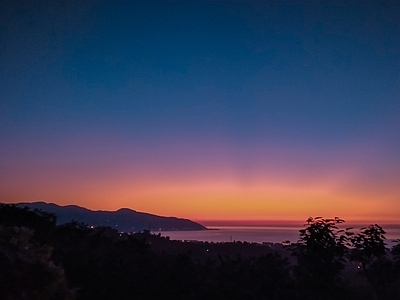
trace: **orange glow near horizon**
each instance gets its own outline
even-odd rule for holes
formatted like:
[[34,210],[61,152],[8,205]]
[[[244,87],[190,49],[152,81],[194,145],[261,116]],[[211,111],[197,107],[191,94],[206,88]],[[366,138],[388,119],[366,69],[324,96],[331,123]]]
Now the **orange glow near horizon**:
[[243,224],[265,224],[269,222],[302,222],[311,216],[340,217],[348,222],[377,223],[400,223],[400,2],[394,1],[341,1],[339,6],[333,1],[292,1],[187,1],[156,4],[151,1],[90,1],[25,1],[9,1],[1,12],[0,33],[0,203],[43,202],[112,211],[125,208],[156,215],[183,218],[206,223]]
[[169,156],[155,163],[131,160],[124,158],[112,162],[107,160],[73,164],[67,160],[56,163],[43,158],[26,162],[20,159],[13,170],[2,170],[8,172],[8,176],[1,179],[0,186],[0,201],[7,203],[44,201],[64,205],[74,204],[94,210],[116,210],[123,207],[158,215],[178,217],[201,221],[214,220],[256,221],[263,220],[305,220],[310,216],[339,217],[345,220],[394,223],[399,223],[400,209],[399,201],[400,189],[398,182],[400,175],[395,166],[383,162],[374,168],[368,165],[370,158],[377,155],[368,153],[363,156],[361,151],[353,151],[357,160],[343,159],[340,150],[330,161],[323,157],[315,158],[315,153],[308,154],[307,149],[297,149],[295,154],[281,153],[280,149],[270,150],[271,160],[268,155],[259,155],[256,161],[243,166],[223,152],[215,154],[210,150],[210,159],[195,161],[185,152],[194,153],[201,150],[181,150],[182,146]]
[[12,191],[12,186],[9,193],[13,192],[17,196],[9,202],[36,201],[52,202],[62,205],[76,204],[95,210],[115,210],[123,207],[127,207],[135,210],[159,215],[180,217],[195,220],[234,220],[238,221],[249,220],[305,220],[308,216],[340,217],[344,219],[353,221],[364,220],[378,222],[398,222],[400,210],[396,202],[397,189],[387,191],[386,197],[381,197],[376,201],[377,192],[370,189],[334,186],[331,180],[329,184],[312,185],[288,184],[276,182],[272,185],[254,184],[240,184],[230,181],[219,182],[215,181],[211,183],[206,181],[202,183],[195,182],[179,183],[166,182],[157,186],[143,182],[135,186],[120,180],[104,185],[96,181],[82,183],[55,185],[38,192],[33,192],[34,183],[20,187],[18,193]]

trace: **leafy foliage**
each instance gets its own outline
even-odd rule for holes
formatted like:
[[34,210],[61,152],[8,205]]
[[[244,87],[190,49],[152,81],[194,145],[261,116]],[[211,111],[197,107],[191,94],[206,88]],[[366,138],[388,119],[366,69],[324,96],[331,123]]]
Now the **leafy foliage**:
[[35,229],[35,233],[40,235],[48,232],[54,229],[56,225],[56,215],[39,210],[31,210],[27,207],[20,208],[14,205],[0,204],[0,224],[6,227],[9,226],[14,226],[30,228]]
[[398,273],[395,272],[395,266],[393,262],[387,258],[388,249],[385,242],[386,239],[385,234],[386,233],[381,226],[375,224],[360,229],[360,232],[351,236],[349,241],[350,251],[350,260],[358,262],[361,266],[361,270],[372,289],[371,293],[375,298],[382,299],[386,299],[391,298],[393,294],[399,294],[396,287],[400,283]]
[[50,259],[52,248],[47,245],[41,245],[33,239],[33,231],[23,227],[9,227],[5,228],[0,225],[0,290],[1,298],[6,300],[9,299],[72,299],[73,293],[67,286],[64,271],[61,267],[54,265]]
[[397,245],[393,246],[392,251],[391,251],[394,258],[394,259],[396,266],[399,270],[400,272],[400,239],[396,240]]
[[359,261],[366,269],[374,260],[382,258],[386,256],[387,250],[385,241],[386,239],[384,235],[386,233],[381,226],[376,224],[362,229],[358,234],[353,235],[350,239],[350,244],[352,249],[350,258],[355,261]]
[[293,254],[297,257],[298,266],[295,270],[296,277],[301,281],[312,282],[312,284],[317,284],[321,286],[326,286],[332,284],[339,279],[340,272],[344,269],[346,249],[345,242],[345,236],[337,234],[339,230],[336,225],[345,222],[339,218],[329,219],[325,219],[321,217],[314,218],[310,217],[307,221],[307,228],[300,230],[300,238],[297,244],[292,245]]
[[[309,218],[305,228],[300,231],[300,237],[297,243],[286,247],[282,245],[277,253],[269,247],[247,243],[186,243],[170,240],[146,231],[129,235],[108,227],[91,228],[85,224],[73,222],[55,227],[55,217],[46,213],[5,205],[0,205],[0,290],[3,299],[71,299],[75,294],[75,299],[274,299],[353,299],[400,298],[400,283],[393,263],[385,255],[383,229],[376,225],[365,228],[358,234],[340,230],[337,226],[345,221],[339,219]],[[362,284],[353,287],[341,279],[346,267],[351,266],[346,259],[349,252],[351,259],[363,259],[368,267],[369,273],[375,279],[370,283],[376,292],[370,292],[371,288]],[[395,263],[400,259],[400,247],[396,246],[392,252]],[[287,253],[287,249],[291,249],[292,257]]]

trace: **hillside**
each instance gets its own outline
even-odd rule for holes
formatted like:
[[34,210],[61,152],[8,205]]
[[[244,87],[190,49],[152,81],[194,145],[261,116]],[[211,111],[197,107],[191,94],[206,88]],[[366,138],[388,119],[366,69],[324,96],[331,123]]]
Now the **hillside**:
[[174,217],[166,217],[140,212],[126,208],[122,208],[116,211],[94,211],[75,205],[60,206],[53,203],[38,202],[28,203],[23,202],[16,205],[20,207],[27,207],[31,209],[38,209],[57,215],[57,224],[62,224],[67,223],[73,220],[93,226],[109,226],[124,232],[136,232],[146,230],[172,231],[175,230],[205,230],[207,228],[200,224],[187,219],[183,219]]

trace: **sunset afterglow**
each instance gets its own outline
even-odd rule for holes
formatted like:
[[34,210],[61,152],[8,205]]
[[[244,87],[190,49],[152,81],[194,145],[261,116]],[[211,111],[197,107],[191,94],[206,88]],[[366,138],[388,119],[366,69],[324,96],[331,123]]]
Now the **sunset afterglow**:
[[218,220],[254,221],[277,220],[304,220],[310,216],[340,217],[346,220],[391,223],[400,223],[400,37],[399,7],[381,7],[379,3],[370,2],[348,7],[344,4],[301,2],[200,2],[120,3],[95,2],[59,9],[50,3],[37,6],[29,4],[10,4],[8,9],[1,12],[0,125],[0,202],[8,203],[42,201],[65,205],[74,204],[96,210],[114,210],[124,207],[159,215],[187,218],[197,221]]

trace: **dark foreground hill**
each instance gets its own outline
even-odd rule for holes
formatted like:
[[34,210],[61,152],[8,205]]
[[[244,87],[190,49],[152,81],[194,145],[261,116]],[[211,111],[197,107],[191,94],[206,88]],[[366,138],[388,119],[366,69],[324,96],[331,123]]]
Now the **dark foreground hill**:
[[349,235],[355,238],[348,248],[344,243],[345,239],[335,225],[341,219],[308,218],[305,230],[301,229],[298,243],[277,247],[239,242],[219,243],[174,241],[160,235],[155,235],[147,231],[136,233],[122,233],[108,227],[93,228],[74,222],[56,226],[56,219],[52,214],[0,203],[0,299],[65,300],[148,299],[231,300],[253,299],[284,300],[320,299],[329,300],[367,300],[400,299],[400,243],[391,249],[385,248],[383,229],[375,224]]
[[31,209],[38,209],[56,215],[58,225],[67,223],[73,221],[81,222],[93,226],[108,226],[124,232],[136,232],[146,230],[158,230],[162,231],[185,230],[204,230],[207,228],[202,225],[187,219],[183,219],[174,217],[166,217],[140,212],[125,208],[122,208],[116,211],[94,211],[74,205],[60,206],[52,203],[38,202],[31,203],[18,203],[17,206],[22,207],[27,207]]

